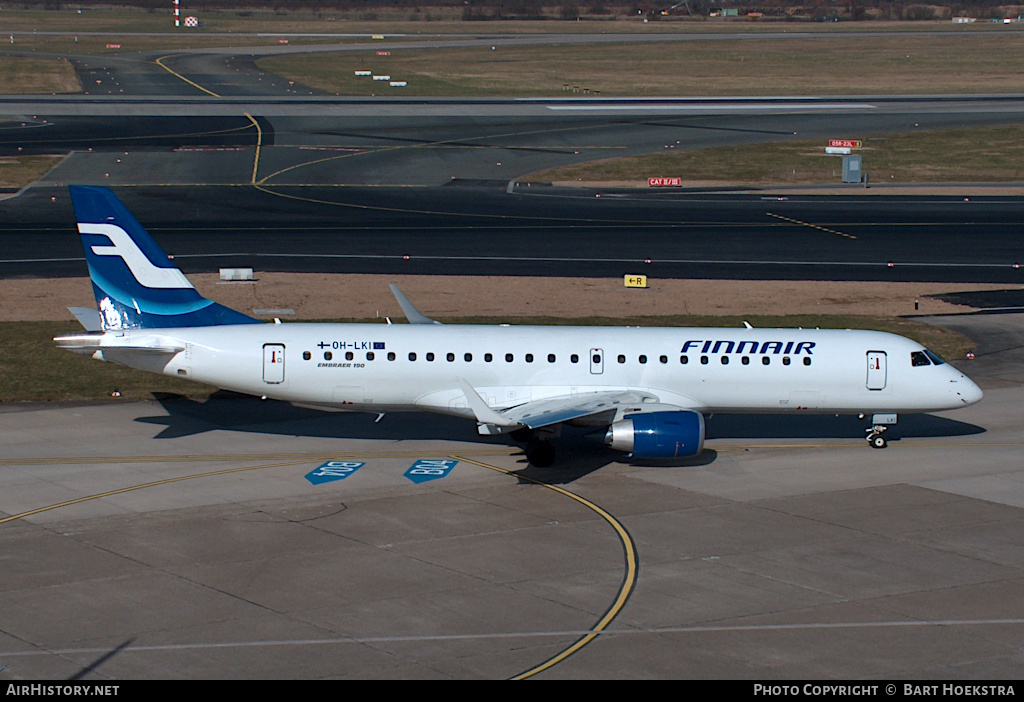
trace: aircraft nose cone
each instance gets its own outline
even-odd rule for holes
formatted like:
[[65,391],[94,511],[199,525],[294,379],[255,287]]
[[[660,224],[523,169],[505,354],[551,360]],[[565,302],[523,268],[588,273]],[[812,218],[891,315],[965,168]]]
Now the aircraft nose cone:
[[964,405],[972,405],[980,401],[983,397],[983,392],[973,381],[965,376],[962,376],[955,385],[955,391]]

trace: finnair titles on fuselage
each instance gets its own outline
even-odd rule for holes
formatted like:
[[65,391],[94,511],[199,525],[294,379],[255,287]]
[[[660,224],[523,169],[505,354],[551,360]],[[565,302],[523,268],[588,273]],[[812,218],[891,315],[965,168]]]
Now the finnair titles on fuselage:
[[377,412],[412,410],[439,412],[475,420],[482,435],[508,433],[527,442],[527,456],[537,465],[548,465],[554,458],[553,440],[563,424],[604,428],[604,443],[639,460],[696,456],[704,442],[704,414],[715,412],[857,413],[874,416],[869,440],[877,449],[886,446],[884,432],[900,413],[954,409],[979,402],[982,393],[972,381],[916,342],[888,333],[853,330],[442,325],[422,315],[393,285],[392,289],[411,324],[266,324],[201,297],[126,208],[107,188],[70,186],[99,312],[74,310],[88,331],[54,338],[58,346],[136,368],[199,381],[229,390],[282,400]]

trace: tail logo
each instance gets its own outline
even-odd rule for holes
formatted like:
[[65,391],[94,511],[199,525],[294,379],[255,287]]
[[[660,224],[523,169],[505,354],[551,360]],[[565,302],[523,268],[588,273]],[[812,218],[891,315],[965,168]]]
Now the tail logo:
[[113,245],[107,246],[91,245],[91,252],[98,256],[118,256],[123,260],[138,283],[146,288],[159,289],[193,289],[192,285],[177,268],[162,268],[154,265],[138,247],[127,232],[117,225],[106,223],[79,223],[78,227],[80,234],[97,234],[107,237]]

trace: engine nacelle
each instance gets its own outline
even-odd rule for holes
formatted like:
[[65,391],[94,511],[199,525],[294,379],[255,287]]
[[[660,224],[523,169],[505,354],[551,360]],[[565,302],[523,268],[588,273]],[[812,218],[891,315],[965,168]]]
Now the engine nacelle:
[[605,443],[614,449],[626,452],[636,458],[675,458],[696,456],[702,451],[705,433],[704,416],[698,412],[682,410],[678,411],[637,414],[612,424],[605,435]]

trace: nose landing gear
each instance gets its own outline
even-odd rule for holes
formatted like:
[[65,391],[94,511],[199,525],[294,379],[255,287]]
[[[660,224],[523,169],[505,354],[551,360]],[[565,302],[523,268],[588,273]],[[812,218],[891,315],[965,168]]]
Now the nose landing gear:
[[887,448],[887,441],[883,433],[888,427],[882,426],[869,429],[867,439],[872,448],[879,449]]
[[872,427],[866,430],[868,434],[866,438],[872,448],[879,449],[883,449],[887,447],[887,440],[884,434],[890,426],[897,423],[897,414],[874,414],[872,417]]

